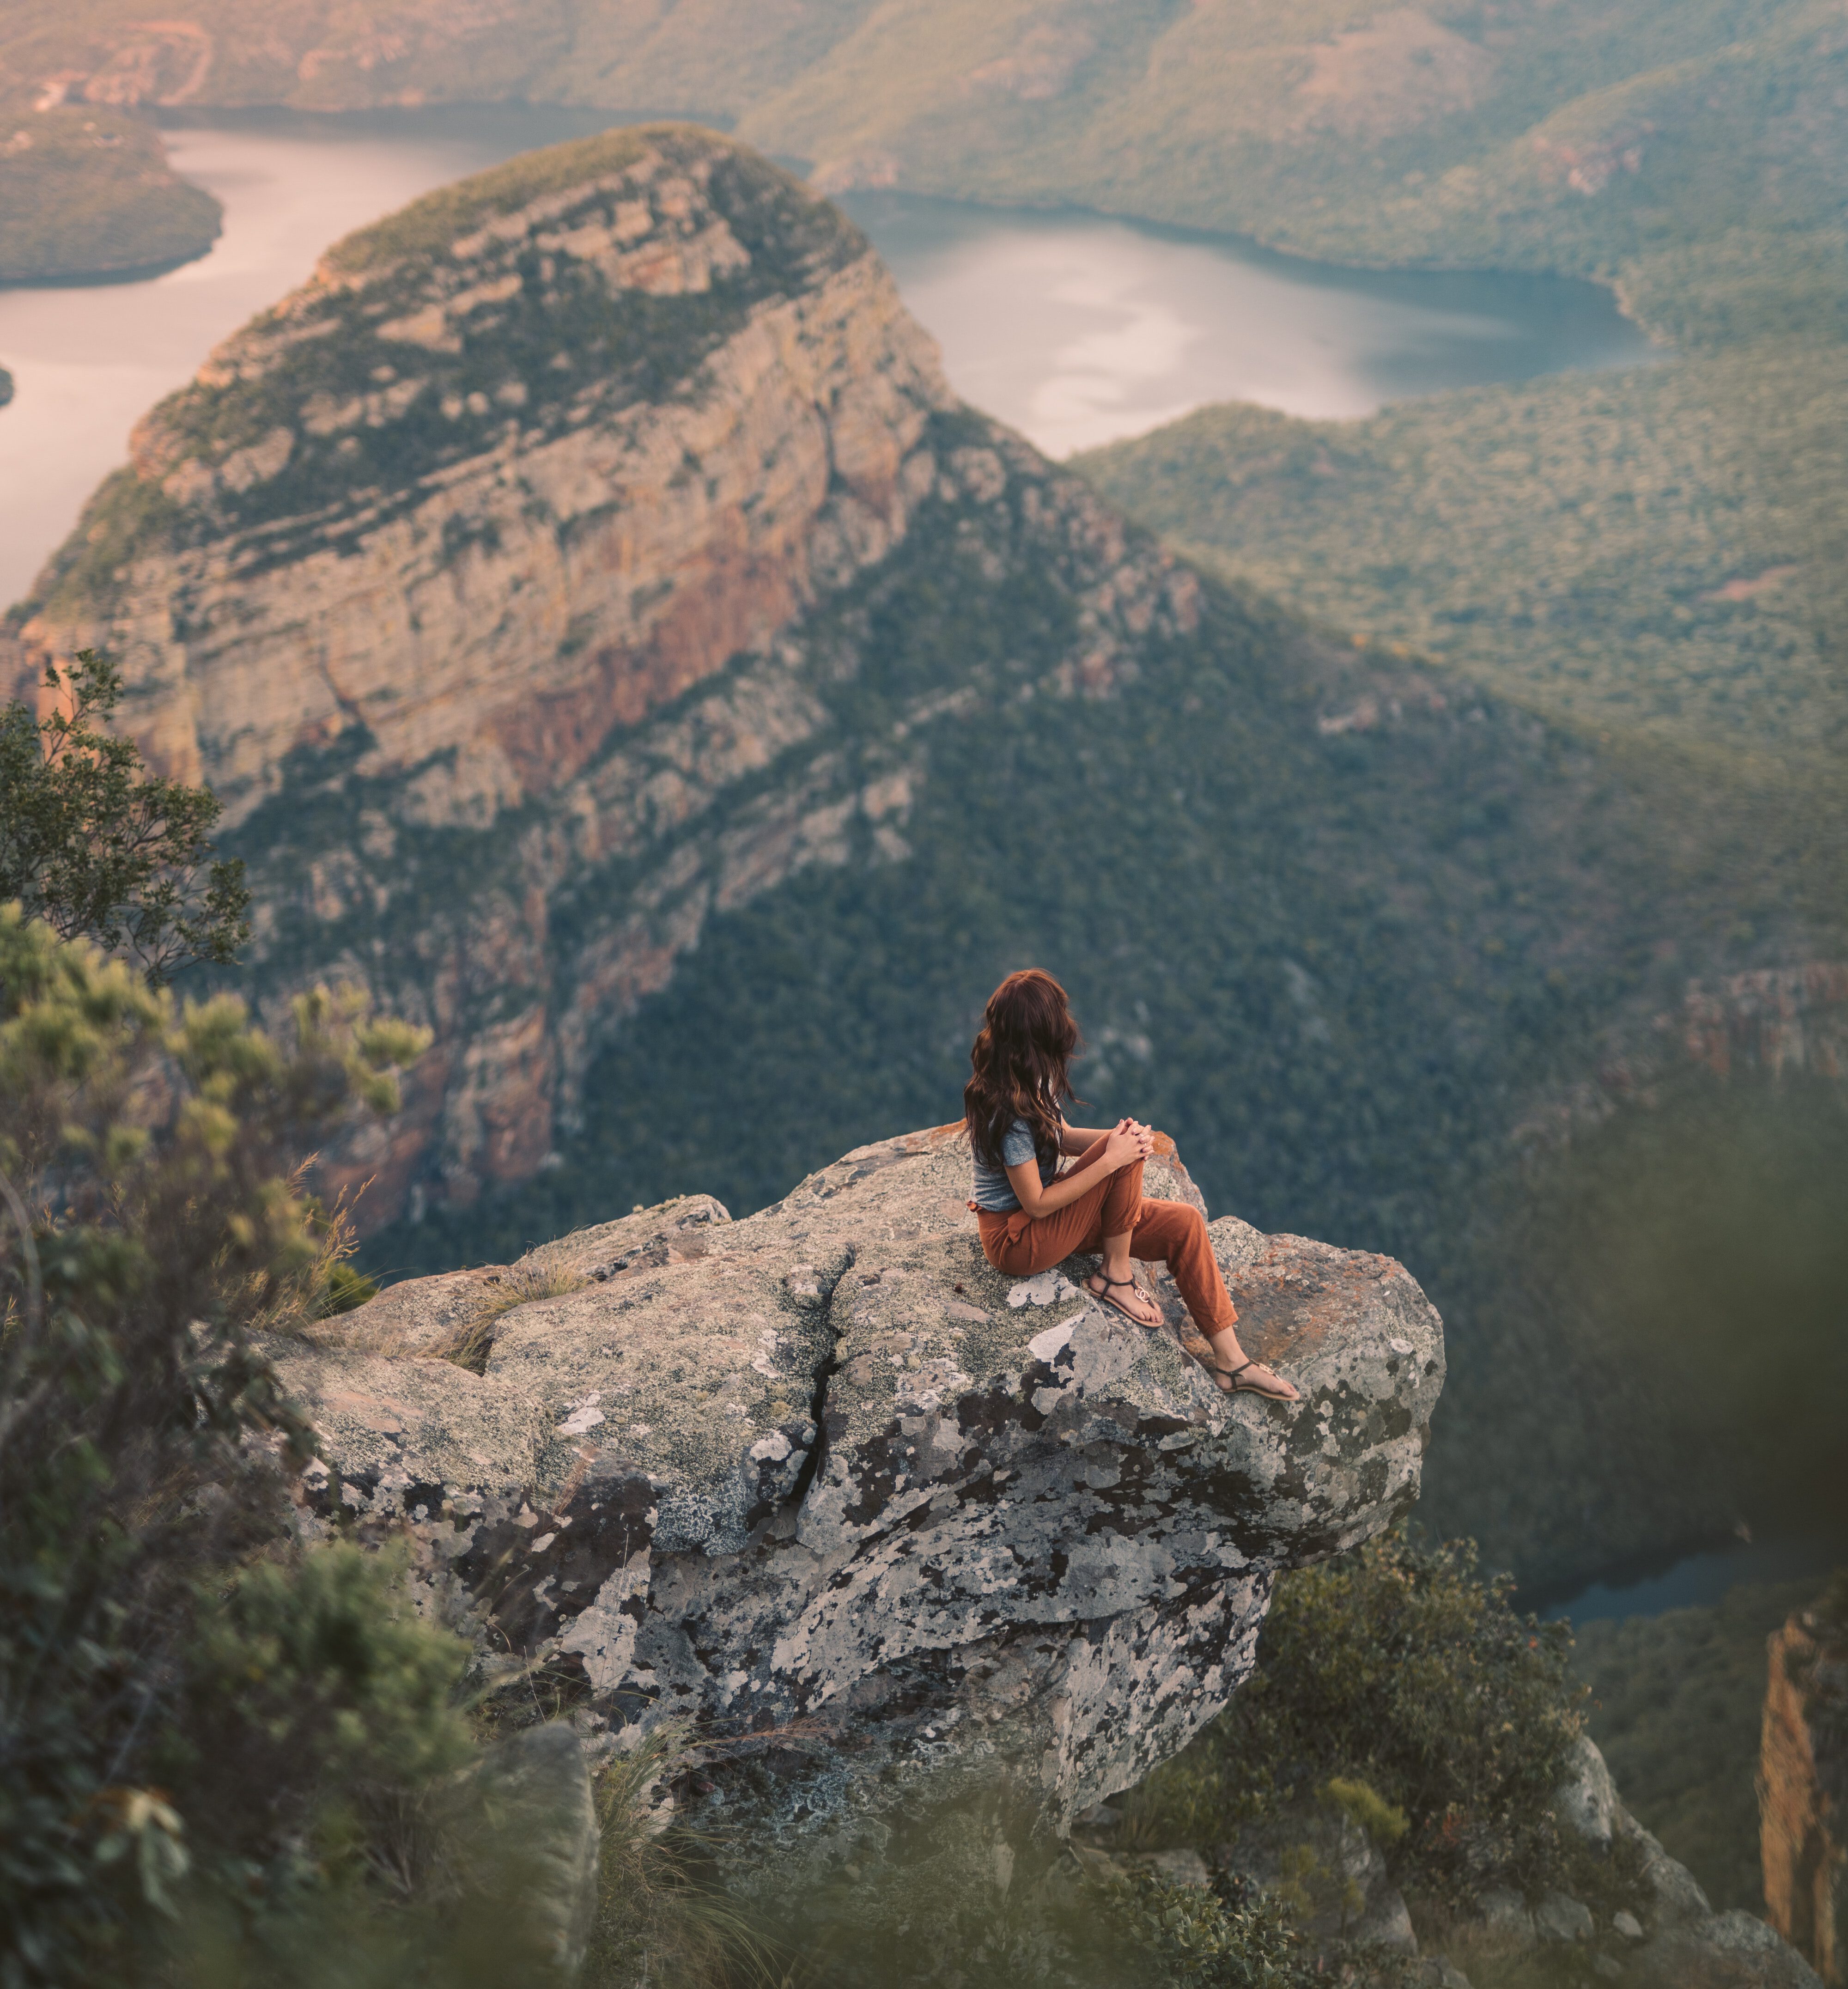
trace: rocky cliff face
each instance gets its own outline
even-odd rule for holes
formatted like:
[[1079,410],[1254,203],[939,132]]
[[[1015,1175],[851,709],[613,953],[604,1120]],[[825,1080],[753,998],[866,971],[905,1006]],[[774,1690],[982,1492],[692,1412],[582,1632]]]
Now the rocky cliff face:
[[168,770],[211,783],[237,822],[279,790],[289,754],[351,737],[359,772],[409,775],[428,822],[479,822],[565,784],[605,742],[787,622],[817,589],[888,547],[929,476],[903,473],[931,412],[949,405],[930,344],[900,310],[889,279],[849,226],[761,160],[665,129],[573,145],[467,183],[335,247],[313,282],[219,349],[192,387],[161,405],[137,430],[133,465],[92,510],[90,550],[22,638],[54,653],[105,642],[120,656],[140,700],[137,726]]
[[[1011,1282],[987,1266],[966,1210],[967,1140],[955,1127],[859,1149],[745,1222],[697,1197],[577,1234],[514,1266],[417,1281],[273,1352],[287,1387],[310,1408],[324,1446],[300,1489],[304,1527],[376,1539],[408,1536],[433,1604],[473,1628],[487,1669],[540,1663],[579,1701],[580,1725],[626,1748],[666,1723],[686,1723],[731,1883],[772,1896],[798,1861],[814,1886],[848,1886],[861,1906],[931,1876],[1005,1893],[1017,1869],[1045,1868],[1072,1814],[1138,1781],[1216,1713],[1248,1671],[1275,1574],[1369,1537],[1412,1503],[1444,1364],[1438,1316],[1397,1263],[1219,1219],[1209,1231],[1243,1315],[1247,1347],[1292,1373],[1304,1399],[1286,1408],[1220,1393],[1178,1344],[1185,1313],[1165,1286],[1169,1332],[1143,1332],[1085,1297],[1077,1264]],[[1148,1171],[1147,1191],[1200,1205],[1172,1148]]]
[[832,737],[824,691],[854,675],[863,634],[827,611],[918,529],[1033,570],[1058,590],[1065,628],[1033,675],[1062,695],[1106,693],[1148,641],[1192,625],[1195,584],[1126,537],[1083,487],[950,399],[931,348],[856,230],[773,166],[710,134],[663,126],[554,148],[446,190],[337,246],[312,283],[236,336],[137,431],[132,465],[105,485],[9,637],[11,681],[29,689],[48,659],[98,645],[122,662],[131,692],[124,716],[156,764],[219,792],[259,891],[256,985],[267,1005],[312,978],[348,977],[437,1033],[397,1133],[349,1163],[376,1179],[370,1219],[530,1174],[545,1161],[598,1037],[665,981],[713,908],[731,909],[809,863],[898,857],[925,726],[956,706],[957,683],[918,686],[870,757]]
[[1848,1808],[1848,1623],[1824,1606],[1795,1615],[1769,1640],[1769,1672],[1763,1721],[1759,1788],[1765,1900],[1772,1922],[1785,1938],[1809,1957],[1823,1981],[1834,1986],[1848,1980],[1848,1842],[1844,1841],[1843,1813]]

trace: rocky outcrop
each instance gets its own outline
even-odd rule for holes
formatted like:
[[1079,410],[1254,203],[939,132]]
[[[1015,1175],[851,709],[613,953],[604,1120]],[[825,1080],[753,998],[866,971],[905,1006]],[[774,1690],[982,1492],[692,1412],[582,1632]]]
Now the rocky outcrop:
[[1824,1604],[1795,1614],[1768,1639],[1768,1682],[1763,1716],[1759,1791],[1765,1899],[1771,1920],[1785,1939],[1809,1957],[1819,1977],[1832,1986],[1848,1980],[1848,1843],[1845,1843],[1843,1818],[1848,1808],[1848,1626],[1838,1610]]
[[1573,1744],[1566,1777],[1551,1804],[1561,1824],[1602,1856],[1619,1847],[1638,1877],[1638,1909],[1595,1916],[1584,1903],[1556,1891],[1531,1901],[1507,1889],[1485,1892],[1477,1903],[1481,1936],[1473,1952],[1492,1964],[1528,1951],[1545,1948],[1582,1954],[1598,1977],[1645,1989],[1820,1989],[1816,1974],[1773,1927],[1738,1909],[1716,1914],[1699,1883],[1624,1807],[1600,1750],[1583,1735]]
[[1646,1989],[1819,1989],[1819,1979],[1800,1954],[1767,1923],[1738,1908],[1716,1914],[1697,1882],[1641,1825],[1626,1816],[1623,1833],[1643,1851],[1644,1879],[1653,1899],[1653,1911],[1644,1939],[1628,1957],[1629,1976]]
[[[322,1440],[300,1493],[307,1530],[409,1539],[433,1605],[473,1628],[485,1672],[537,1663],[580,1696],[580,1723],[622,1748],[669,1726],[698,1773],[680,1795],[713,1825],[731,1882],[769,1902],[799,1862],[810,1903],[838,1884],[870,1911],[883,1886],[917,1886],[927,1875],[992,1895],[1053,1855],[1070,1817],[1138,1781],[1216,1715],[1247,1672],[1275,1575],[1370,1537],[1412,1503],[1444,1365],[1439,1319],[1396,1262],[1216,1220],[1209,1232],[1241,1310],[1247,1347],[1293,1374],[1304,1400],[1287,1407],[1221,1394],[1180,1346],[1185,1312],[1164,1285],[1169,1330],[1144,1332],[1087,1298],[1077,1264],[1010,1282],[986,1264],[967,1211],[967,1141],[951,1127],[863,1147],[741,1222],[705,1199],[668,1205],[565,1239],[518,1266],[405,1286],[271,1353]],[[1172,1147],[1149,1167],[1146,1191],[1201,1205]]]
[[[158,407],[136,431],[131,467],[93,509],[112,571],[58,589],[21,634],[28,651],[109,646],[139,700],[137,728],[168,771],[212,784],[236,822],[280,788],[290,753],[349,737],[359,771],[418,778],[417,812],[433,824],[480,821],[565,784],[605,743],[791,620],[799,607],[890,546],[934,473],[913,457],[929,414],[950,405],[931,345],[900,310],[891,281],[851,226],[765,162],[670,127],[588,141],[479,177],[335,246],[313,280],[217,350],[192,387]],[[123,507],[140,512],[132,529],[109,530]]]
[[654,126],[541,152],[435,195],[332,249],[314,280],[242,331],[137,431],[133,463],[104,486],[11,634],[0,676],[33,694],[46,659],[100,646],[124,668],[124,718],[155,764],[219,792],[258,895],[253,980],[265,1013],[313,979],[350,979],[436,1035],[395,1127],[335,1163],[331,1185],[371,1177],[367,1222],[531,1175],[572,1126],[588,1059],[641,1001],[663,988],[713,913],[735,910],[809,865],[897,861],[932,738],[975,696],[979,657],[879,693],[892,707],[873,732],[839,713],[875,654],[863,585],[917,559],[941,578],[962,561],[1035,590],[1031,645],[986,696],[1105,696],[1197,617],[1197,585],[1016,439],[957,406],[883,269],[845,218],[766,161],[707,132]]

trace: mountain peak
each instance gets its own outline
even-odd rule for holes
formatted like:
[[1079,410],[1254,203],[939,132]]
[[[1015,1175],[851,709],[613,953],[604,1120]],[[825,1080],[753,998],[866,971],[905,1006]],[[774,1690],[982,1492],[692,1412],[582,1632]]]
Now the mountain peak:
[[212,781],[238,821],[276,789],[289,754],[350,736],[375,772],[450,761],[438,785],[474,821],[570,776],[608,736],[782,626],[813,593],[808,551],[825,513],[837,524],[830,541],[877,557],[904,528],[898,471],[930,412],[949,404],[935,354],[858,230],[778,168],[713,132],[657,124],[547,149],[443,189],[337,244],[314,279],[218,347],[192,384],[157,406],[136,430],[131,466],[105,484],[42,581],[20,669],[92,645],[122,659],[145,746],[169,770]]

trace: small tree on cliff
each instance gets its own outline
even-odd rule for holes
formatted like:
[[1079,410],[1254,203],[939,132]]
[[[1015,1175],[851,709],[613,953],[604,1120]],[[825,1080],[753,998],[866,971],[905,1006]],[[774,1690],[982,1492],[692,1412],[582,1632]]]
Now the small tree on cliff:
[[209,835],[222,811],[212,792],[148,774],[134,741],[101,728],[121,699],[120,675],[104,656],[80,651],[67,674],[48,664],[44,682],[56,703],[42,720],[25,704],[13,701],[0,714],[0,903],[17,900],[29,916],[45,920],[62,938],[85,937],[137,961],[151,984],[158,986],[188,961],[230,962],[249,936],[242,862],[212,859]]
[[[253,1028],[232,996],[182,1006],[84,941],[66,942],[14,905],[0,905],[0,1984],[124,1981],[134,1909],[169,1909],[206,1814],[188,1800],[185,1761],[223,1756],[236,1709],[225,1689],[211,1694],[209,1720],[186,1726],[195,1580],[235,1564],[276,1526],[253,1433],[267,1432],[305,1455],[310,1434],[281,1391],[256,1336],[308,1313],[327,1258],[300,1185],[300,1157],[358,1111],[396,1109],[395,1072],[422,1051],[426,1033],[366,1016],[356,994],[304,994],[281,1041]],[[370,1699],[353,1698],[331,1661],[296,1665],[310,1740],[315,1706],[373,1743],[383,1731]],[[440,1673],[448,1659],[386,1638],[376,1662]],[[327,1747],[301,1742],[295,1777],[312,1796]],[[436,1718],[421,1702],[387,1713],[414,1739]],[[265,1817],[283,1800],[272,1773],[246,1792]],[[255,1638],[262,1627],[247,1609],[224,1633]],[[254,1656],[239,1671],[240,1690],[256,1689]]]

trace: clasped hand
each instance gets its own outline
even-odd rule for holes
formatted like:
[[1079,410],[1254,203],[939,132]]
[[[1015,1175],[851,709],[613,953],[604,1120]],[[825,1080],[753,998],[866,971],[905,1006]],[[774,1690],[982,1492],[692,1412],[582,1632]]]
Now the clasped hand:
[[1107,1137],[1104,1158],[1111,1172],[1139,1161],[1145,1161],[1153,1154],[1154,1134],[1150,1127],[1127,1116],[1121,1120]]

